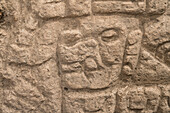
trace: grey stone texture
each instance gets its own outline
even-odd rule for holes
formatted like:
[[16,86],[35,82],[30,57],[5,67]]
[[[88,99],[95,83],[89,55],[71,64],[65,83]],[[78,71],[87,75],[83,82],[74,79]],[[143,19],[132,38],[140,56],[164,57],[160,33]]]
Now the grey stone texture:
[[170,113],[170,0],[1,0],[0,3],[0,113]]

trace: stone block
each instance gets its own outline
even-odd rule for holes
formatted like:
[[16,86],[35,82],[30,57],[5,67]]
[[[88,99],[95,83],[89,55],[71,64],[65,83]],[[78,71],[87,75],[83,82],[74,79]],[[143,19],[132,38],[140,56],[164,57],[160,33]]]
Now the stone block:
[[116,100],[115,102],[116,95],[115,97],[115,92],[106,92],[105,94],[101,92],[99,93],[95,93],[92,95],[91,95],[88,93],[77,93],[71,92],[73,93],[67,93],[64,98],[64,107],[63,111],[66,113],[88,113],[92,112],[103,113],[113,113],[115,110],[115,106]]
[[67,16],[74,16],[72,17],[76,16],[89,15],[91,12],[91,0],[68,0],[67,3]]
[[144,1],[143,0],[138,2],[139,3],[135,3],[129,0],[127,1],[120,1],[114,0],[116,1],[97,1],[93,2],[92,7],[93,13],[100,13],[98,14],[107,13],[127,13],[136,14],[143,13],[145,10],[146,5]]
[[168,4],[168,0],[147,0],[146,3],[147,1],[147,5],[146,12],[152,14],[161,14],[165,12],[167,8]]
[[42,0],[44,1],[35,1],[31,2],[32,8],[35,13],[42,18],[50,18],[61,17],[65,17],[66,13],[65,15],[66,9],[66,4],[62,1],[46,1]]

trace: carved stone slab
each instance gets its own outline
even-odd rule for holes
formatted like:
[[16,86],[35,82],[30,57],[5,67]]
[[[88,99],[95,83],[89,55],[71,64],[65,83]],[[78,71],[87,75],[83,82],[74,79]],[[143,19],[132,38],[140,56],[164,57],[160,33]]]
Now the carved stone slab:
[[0,0],[0,113],[170,113],[170,0]]

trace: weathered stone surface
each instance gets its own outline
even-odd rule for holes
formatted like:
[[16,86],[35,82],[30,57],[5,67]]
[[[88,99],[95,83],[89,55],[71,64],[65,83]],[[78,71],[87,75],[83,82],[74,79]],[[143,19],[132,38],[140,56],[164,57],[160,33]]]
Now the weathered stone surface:
[[67,14],[65,13],[66,11],[66,4],[61,0],[41,0],[35,1],[37,0],[31,0],[30,3],[31,1],[30,5],[31,4],[33,10],[36,14],[42,18],[50,18],[59,17],[63,17]]
[[163,14],[167,9],[168,4],[168,0],[94,0],[93,5],[92,3],[93,12],[96,13],[102,14],[105,13],[120,13],[137,14]]
[[116,112],[119,113],[129,113],[133,112],[138,111],[141,113],[153,113],[158,111],[159,101],[160,103],[161,92],[159,88],[155,86],[149,87],[151,86],[147,87],[136,86],[134,87],[126,87],[118,90],[117,97]]
[[93,95],[90,93],[78,93],[74,92],[70,93],[68,92],[64,98],[64,103],[63,112],[66,113],[89,113],[93,112],[100,113],[113,113],[115,111],[115,107],[116,103],[115,104],[116,97],[115,92],[103,92],[93,93]]
[[169,63],[170,65],[169,58],[169,53],[170,47],[169,49],[170,44],[169,41],[170,39],[169,34],[170,30],[168,29],[170,25],[169,17],[167,16],[162,16],[145,23],[145,32],[143,40],[143,48],[141,52],[141,55],[139,63],[137,70],[137,73],[135,77],[136,79],[137,80],[142,83],[151,83],[153,82],[158,83],[163,82],[161,83],[169,82],[170,78],[169,74],[170,72]]
[[0,113],[170,113],[170,0],[1,0],[0,3]]
[[91,12],[91,1],[93,0],[68,0],[66,1],[67,7],[67,16],[78,16],[89,15]]
[[109,1],[110,0],[106,1],[108,0],[98,1],[97,0],[92,4],[93,8],[93,12],[96,13],[131,13],[135,14],[144,12],[146,7],[146,5],[144,1],[145,0],[141,0],[138,2],[133,2],[130,0],[123,1],[119,0],[121,1],[117,0],[119,1],[115,0]]
[[[109,87],[110,84],[118,80],[121,70],[121,66],[123,61],[124,51],[126,41],[128,33],[129,32],[133,32],[133,29],[139,29],[138,26],[139,23],[137,19],[132,18],[126,18],[122,19],[122,18],[118,16],[106,17],[97,16],[96,15],[95,20],[91,26],[92,32],[90,37],[85,37],[83,33],[80,33],[82,29],[78,30],[63,31],[63,33],[61,33],[60,40],[58,41],[62,42],[58,45],[58,51],[59,51],[58,55],[60,60],[61,67],[63,71],[61,73],[65,87],[76,89],[99,89]],[[129,28],[127,30],[123,23],[125,21],[133,21],[134,24],[126,23]],[[111,23],[112,20],[116,20],[112,22]]]
[[170,15],[170,1],[168,1],[168,4],[166,12],[167,15]]
[[166,113],[170,112],[170,104],[169,106],[170,100],[170,85],[161,85],[160,87],[162,91],[162,97],[160,102],[160,106],[158,110],[160,112]]
[[146,9],[148,13],[155,14],[161,14],[166,11],[168,4],[168,0],[147,0],[147,9]]

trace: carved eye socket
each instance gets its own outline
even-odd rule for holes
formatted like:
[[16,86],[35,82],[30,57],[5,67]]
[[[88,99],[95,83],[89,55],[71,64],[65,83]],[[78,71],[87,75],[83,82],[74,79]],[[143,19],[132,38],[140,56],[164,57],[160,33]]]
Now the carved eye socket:
[[119,36],[118,31],[114,29],[110,29],[103,31],[101,35],[101,39],[105,42],[108,42],[116,40]]

